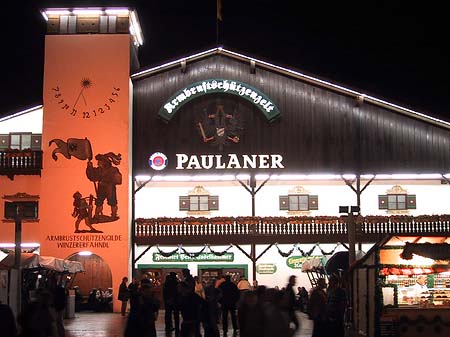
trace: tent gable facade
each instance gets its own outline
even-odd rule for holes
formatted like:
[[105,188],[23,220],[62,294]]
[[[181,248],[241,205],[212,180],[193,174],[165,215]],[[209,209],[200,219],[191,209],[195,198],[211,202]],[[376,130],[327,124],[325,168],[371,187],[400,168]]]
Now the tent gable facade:
[[[265,167],[260,171],[274,173],[311,173],[315,172],[341,174],[350,173],[445,173],[449,171],[450,132],[445,123],[440,125],[378,105],[356,99],[350,93],[294,77],[276,70],[265,67],[255,67],[252,63],[221,53],[211,53],[186,63],[175,65],[144,75],[134,77],[134,128],[134,167],[136,174],[145,174],[149,169],[149,154],[162,151],[169,160],[164,173],[179,173],[181,167],[177,163],[177,154],[201,156],[206,154],[227,156],[231,154],[242,155],[279,154],[283,159],[283,172],[277,167]],[[238,95],[228,95],[216,92],[193,99],[181,106],[170,121],[161,118],[160,113],[166,104],[179,103],[173,100],[175,93],[181,93],[194,84],[207,82],[212,79],[220,79],[256,89],[267,97],[279,111],[279,118],[268,121],[255,105]],[[221,124],[210,116],[220,115],[231,116]],[[231,166],[232,171],[241,171],[243,164]]]

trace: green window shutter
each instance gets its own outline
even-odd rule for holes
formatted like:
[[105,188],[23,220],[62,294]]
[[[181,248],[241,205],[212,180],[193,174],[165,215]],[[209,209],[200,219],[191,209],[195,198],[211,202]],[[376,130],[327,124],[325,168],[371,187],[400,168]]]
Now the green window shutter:
[[406,199],[407,203],[406,208],[409,209],[416,209],[416,195],[407,195]]
[[388,196],[386,195],[379,195],[378,198],[378,205],[379,209],[388,209]]
[[179,210],[182,211],[189,211],[190,207],[190,201],[189,196],[180,196],[179,199]]
[[279,209],[282,210],[289,210],[289,196],[285,195],[287,196],[279,196]]
[[219,197],[217,196],[209,196],[209,210],[219,210]]
[[318,210],[318,195],[309,195],[308,201],[309,203],[309,210]]

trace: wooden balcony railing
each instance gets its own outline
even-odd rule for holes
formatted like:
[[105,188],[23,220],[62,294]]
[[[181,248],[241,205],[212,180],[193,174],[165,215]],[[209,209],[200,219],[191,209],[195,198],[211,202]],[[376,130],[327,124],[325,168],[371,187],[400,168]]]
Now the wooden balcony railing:
[[42,168],[42,151],[22,150],[0,150],[0,175],[5,175],[12,179],[13,179],[15,175],[40,175]]
[[[283,217],[274,218],[249,217],[245,218],[167,218],[137,219],[135,228],[136,244],[159,244],[163,245],[181,244],[225,244],[234,243],[239,244],[260,243],[318,243],[347,242],[348,238],[346,218],[342,217]],[[357,242],[375,242],[387,235],[410,235],[433,236],[450,233],[450,215],[414,217],[410,216],[372,217],[357,217],[356,232]]]

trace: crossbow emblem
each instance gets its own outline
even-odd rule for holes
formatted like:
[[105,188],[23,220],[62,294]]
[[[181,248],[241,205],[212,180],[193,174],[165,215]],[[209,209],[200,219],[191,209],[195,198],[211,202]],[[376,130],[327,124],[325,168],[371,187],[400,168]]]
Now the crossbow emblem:
[[239,143],[243,129],[242,120],[237,112],[230,113],[225,111],[225,108],[223,104],[217,104],[215,113],[209,113],[205,107],[197,123],[197,127],[204,143],[209,143],[214,146],[218,146],[221,152],[223,149],[224,145],[235,144]]

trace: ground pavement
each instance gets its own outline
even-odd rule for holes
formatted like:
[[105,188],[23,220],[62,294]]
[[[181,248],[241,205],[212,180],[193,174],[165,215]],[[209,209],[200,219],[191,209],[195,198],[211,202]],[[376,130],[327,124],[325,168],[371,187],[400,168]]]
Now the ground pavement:
[[[105,313],[79,312],[75,314],[75,318],[65,319],[64,323],[66,331],[66,337],[123,337],[123,332],[127,318],[122,316],[118,313]],[[301,325],[300,331],[294,337],[310,337],[312,332],[312,321],[310,321],[304,313],[299,312],[298,315]],[[164,312],[163,310],[159,312],[156,328],[157,332],[157,337],[174,337],[174,333],[166,333],[164,330]],[[231,331],[227,336],[232,336]]]

